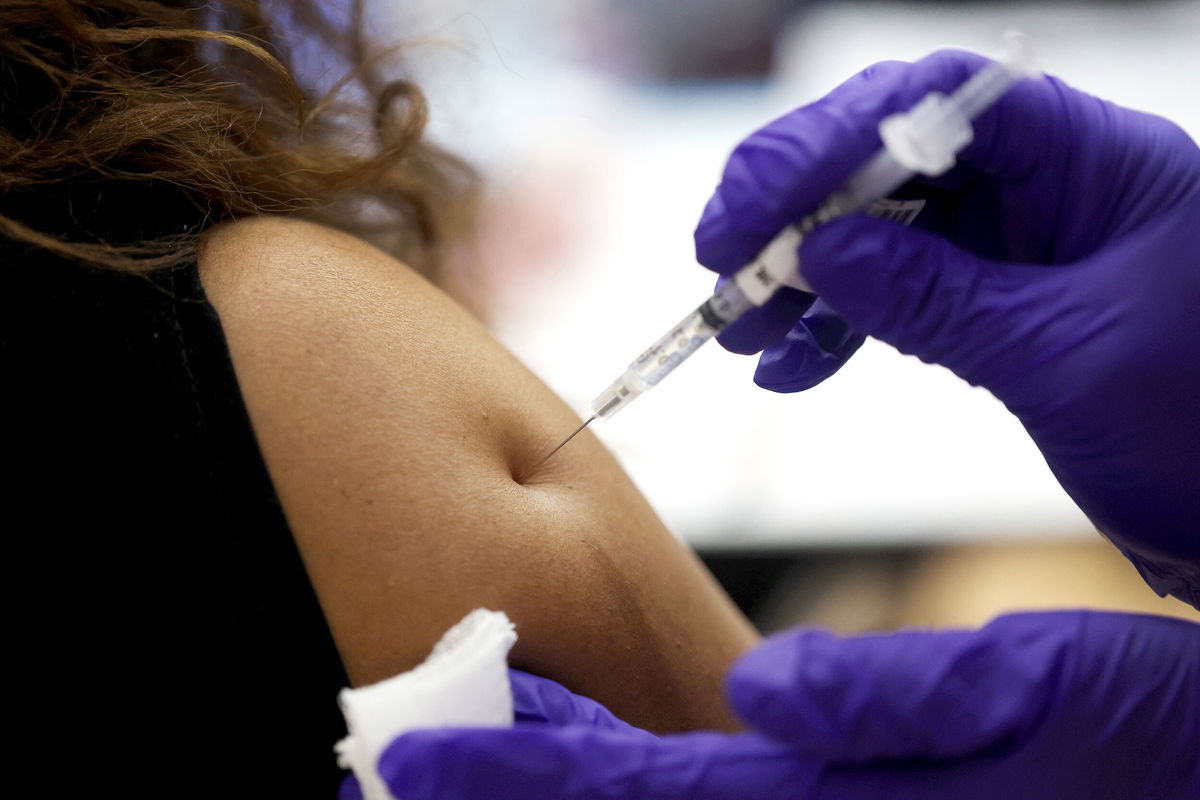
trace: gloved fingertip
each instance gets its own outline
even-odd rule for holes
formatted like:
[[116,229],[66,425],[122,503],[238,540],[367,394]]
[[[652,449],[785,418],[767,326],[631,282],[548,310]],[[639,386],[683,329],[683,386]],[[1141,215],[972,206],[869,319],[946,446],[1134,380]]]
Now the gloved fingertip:
[[865,336],[853,329],[845,319],[830,307],[824,300],[818,299],[802,320],[803,325],[820,349],[844,361],[850,357],[863,343]]
[[813,294],[786,287],[779,291],[761,307],[752,309],[726,328],[718,337],[718,342],[728,351],[744,355],[754,354],[781,340],[813,304],[815,298]]
[[843,362],[830,363],[810,357],[815,347],[810,343],[798,343],[790,334],[785,341],[764,350],[761,355],[753,377],[754,383],[761,388],[778,393],[795,393],[813,388],[837,371]]
[[363,800],[363,796],[360,784],[354,775],[350,774],[344,778],[339,788],[337,796],[337,800]]
[[755,383],[764,389],[784,393],[803,391],[814,387],[838,371],[865,341],[865,336],[855,332],[840,318],[830,312],[828,316],[817,314],[806,315],[785,337],[783,341],[764,350],[754,376]]

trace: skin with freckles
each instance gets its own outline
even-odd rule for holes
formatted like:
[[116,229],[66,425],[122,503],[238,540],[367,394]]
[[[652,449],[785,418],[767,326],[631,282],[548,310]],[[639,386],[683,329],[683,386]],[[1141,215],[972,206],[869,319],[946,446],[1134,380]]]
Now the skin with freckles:
[[198,264],[205,289],[221,319],[243,396],[275,487],[353,684],[372,683],[417,665],[444,631],[475,607],[503,610],[515,621],[519,637],[509,662],[591,696],[634,724],[660,731],[736,727],[721,698],[720,677],[737,656],[757,642],[757,635],[692,554],[668,532],[614,460],[589,430],[538,467],[546,453],[581,420],[449,298],[397,261],[349,235],[285,217],[224,223],[207,234]]

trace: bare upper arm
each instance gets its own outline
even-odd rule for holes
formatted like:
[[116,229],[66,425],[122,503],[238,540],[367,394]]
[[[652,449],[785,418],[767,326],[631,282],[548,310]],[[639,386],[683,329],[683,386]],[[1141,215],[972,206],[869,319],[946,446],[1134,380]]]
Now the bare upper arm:
[[719,694],[720,674],[756,636],[690,552],[675,541],[595,437],[586,432],[524,483],[517,481],[578,418],[450,299],[392,258],[348,235],[296,220],[272,218],[222,225],[208,235],[199,261],[203,284],[222,320],[239,383],[272,479],[352,681],[359,684],[381,679],[420,662],[440,633],[476,606],[506,610],[521,636],[510,661],[603,701],[630,721],[662,730],[729,725]]

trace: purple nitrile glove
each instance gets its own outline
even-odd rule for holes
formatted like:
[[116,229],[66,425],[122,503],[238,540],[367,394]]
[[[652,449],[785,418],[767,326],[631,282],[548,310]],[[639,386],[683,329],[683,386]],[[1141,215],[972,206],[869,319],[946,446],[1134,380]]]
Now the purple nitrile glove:
[[588,799],[689,800],[799,798],[807,800],[948,800],[952,798],[1046,800],[1192,800],[1200,786],[1200,626],[1182,620],[1100,612],[1053,612],[1004,616],[979,631],[879,635],[843,639],[807,630],[776,637],[743,658],[727,678],[727,692],[736,710],[761,732],[731,735],[709,733],[657,736],[626,725],[593,702],[544,679],[513,674],[517,706],[527,708],[515,730],[465,729],[418,731],[397,738],[380,759],[379,770],[393,794],[405,800],[551,800]]
[[[1200,608],[1200,230],[1200,149],[1173,123],[1096,99],[1049,77],[1021,81],[975,121],[975,139],[960,153],[958,166],[938,179],[915,179],[898,191],[901,197],[927,199],[913,229],[859,215],[835,220],[810,232],[800,247],[801,272],[822,299],[824,342],[793,296],[778,297],[729,328],[721,342],[738,353],[764,350],[755,380],[765,387],[787,392],[812,386],[837,369],[858,344],[850,330],[870,335],[990,390],[1021,420],[1069,495],[1136,566],[1151,586]],[[812,105],[795,111],[750,136],[736,149],[696,231],[697,257],[712,269],[727,275],[749,260],[778,230],[808,214],[880,145],[876,126],[883,117],[909,108],[930,90],[951,91],[985,62],[980,56],[944,50],[914,64],[887,63],[868,69]]]
[[831,765],[818,798],[916,800],[950,799],[1169,800],[1200,797],[1200,624],[1169,618],[1088,610],[1010,614],[974,631],[908,632],[841,638],[823,631],[802,630],[774,637],[736,663],[725,681],[730,702],[746,722],[800,753]]
[[[810,760],[796,758],[789,747],[753,733],[734,736],[712,733],[659,736],[625,723],[597,702],[571,692],[556,682],[510,669],[515,718],[514,729],[438,729],[402,734],[381,756],[378,770],[394,796],[408,800],[474,798],[481,800],[565,800],[569,798],[686,798],[698,800],[739,796],[745,792],[756,797],[786,797],[818,776],[822,769]],[[343,782],[338,800],[363,800],[358,783],[351,775]]]

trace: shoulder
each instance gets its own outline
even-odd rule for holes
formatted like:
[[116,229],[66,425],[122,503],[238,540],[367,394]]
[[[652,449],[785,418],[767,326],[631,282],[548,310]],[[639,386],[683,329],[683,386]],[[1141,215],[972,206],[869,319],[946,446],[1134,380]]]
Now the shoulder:
[[[320,371],[328,380],[343,380],[350,364],[343,359],[390,339],[396,355],[407,355],[410,366],[422,361],[437,348],[432,331],[451,329],[476,340],[487,333],[445,294],[399,260],[355,236],[319,224],[286,217],[262,217],[217,225],[205,235],[196,262],[203,288],[221,320],[236,366],[241,357],[242,364],[291,369],[296,358],[306,359],[305,369]],[[321,353],[329,358],[312,360]]]
[[284,285],[308,290],[357,273],[403,275],[407,279],[418,279],[402,262],[354,236],[318,223],[282,216],[266,216],[223,222],[204,233],[198,253],[198,268],[205,290],[216,301],[246,290],[249,284],[268,289],[282,279]]

